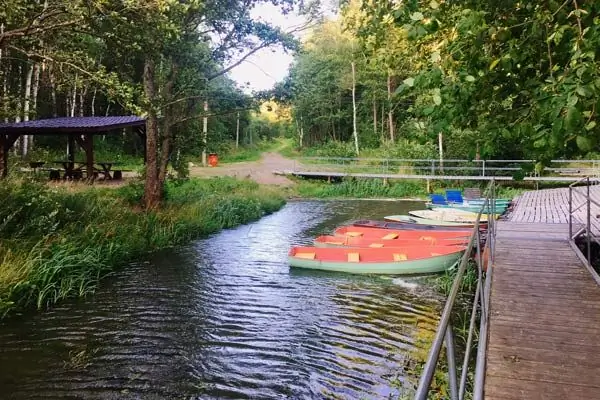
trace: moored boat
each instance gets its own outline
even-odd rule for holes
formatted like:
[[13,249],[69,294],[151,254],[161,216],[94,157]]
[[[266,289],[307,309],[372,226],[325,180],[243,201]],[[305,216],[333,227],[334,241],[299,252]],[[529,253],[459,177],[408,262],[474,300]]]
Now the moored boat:
[[[453,223],[465,223],[474,224],[477,218],[478,214],[476,213],[465,211],[449,209],[436,209],[432,210],[423,210],[409,211],[409,215],[421,218],[436,220]],[[480,221],[487,221],[488,215],[481,214]]]
[[[410,215],[393,215],[384,217],[385,220],[393,222],[407,223],[422,225],[436,226],[441,229],[452,228],[459,228],[462,230],[467,229],[471,229],[474,227],[474,223],[470,223],[449,221],[440,220],[438,219],[422,218]],[[480,224],[482,227],[486,226],[487,222],[483,222]]]
[[294,267],[361,274],[420,274],[442,272],[453,266],[460,258],[465,250],[465,246],[427,246],[423,247],[359,248],[329,248],[307,247],[293,247],[290,251],[288,258],[289,264]]
[[[456,203],[442,204],[426,203],[426,207],[433,210],[440,209],[448,209],[461,211],[472,212],[477,214],[482,210],[483,204],[479,205],[464,205],[464,203]],[[483,211],[483,214],[490,214],[501,215],[506,211],[507,207],[497,206],[492,210],[490,207],[486,206]]]
[[471,231],[472,227],[462,225],[458,226],[451,226],[429,225],[418,223],[417,219],[409,216],[402,216],[407,218],[397,221],[362,220],[353,221],[351,224],[354,226],[363,227],[368,227],[384,229],[407,230],[415,230],[428,231],[432,230],[455,231]]
[[448,239],[467,238],[471,235],[471,231],[432,231],[424,232],[416,230],[394,230],[368,227],[348,226],[343,226],[335,229],[334,234],[336,236],[347,237],[360,237],[370,239],[381,240],[386,241],[398,239],[424,240],[426,238],[434,238],[438,240]]
[[328,247],[352,247],[375,248],[403,247],[422,246],[455,246],[466,245],[468,241],[468,237],[452,238],[438,238],[425,234],[418,238],[410,239],[399,237],[389,240],[385,240],[374,238],[370,238],[346,236],[333,236],[325,235],[315,238],[313,242],[315,247],[327,248]]

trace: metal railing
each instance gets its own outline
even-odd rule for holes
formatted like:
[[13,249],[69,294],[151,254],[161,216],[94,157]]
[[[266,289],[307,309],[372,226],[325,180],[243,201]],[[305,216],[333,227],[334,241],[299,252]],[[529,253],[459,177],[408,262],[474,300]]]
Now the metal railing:
[[[600,226],[591,222],[596,219],[592,217],[592,207],[596,212],[600,211],[600,203],[593,198],[591,192],[600,190],[600,180],[595,178],[585,177],[569,185],[569,241],[573,249],[597,282],[600,284],[600,277],[592,266],[592,253],[591,255],[592,241],[600,243],[597,233],[600,231]],[[575,242],[582,236],[584,237],[586,254],[584,255]],[[580,228],[575,230],[575,223]]]
[[[483,399],[483,391],[487,345],[489,314],[489,303],[493,260],[494,262],[496,223],[491,216],[495,214],[495,181],[492,179],[486,191],[484,203],[479,212],[466,250],[457,268],[457,272],[443,310],[438,327],[423,370],[415,395],[416,400],[426,400],[444,342],[446,347],[450,400],[464,400],[466,392],[468,373],[471,363],[471,349],[474,339],[476,322],[478,314],[480,319],[473,389],[473,399],[479,400]],[[455,353],[454,335],[451,320],[452,312],[474,248],[478,275],[476,290],[471,309],[469,329],[466,346],[459,379]],[[485,247],[490,251],[482,251],[481,217],[486,211],[490,212],[487,224]]]
[[444,160],[434,159],[367,158],[325,157],[303,157],[294,162],[294,172],[310,172],[316,170],[321,172],[369,173],[406,175],[447,176],[458,175],[484,178],[489,177],[503,177],[510,178],[515,175],[522,174],[529,178],[539,179],[545,177],[563,177],[600,176],[600,160],[553,160],[541,171],[536,168],[536,160],[486,160],[448,159]]

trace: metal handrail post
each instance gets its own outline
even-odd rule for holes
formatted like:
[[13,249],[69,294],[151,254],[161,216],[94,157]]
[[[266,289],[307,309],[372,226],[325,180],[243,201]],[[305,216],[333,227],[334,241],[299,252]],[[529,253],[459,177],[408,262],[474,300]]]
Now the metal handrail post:
[[482,160],[482,176],[485,176],[486,164],[485,160]]
[[573,228],[572,224],[573,214],[573,206],[572,201],[573,203],[573,196],[572,194],[573,188],[571,184],[569,187],[569,240],[573,240]]
[[446,330],[446,348],[447,352],[448,374],[449,384],[450,390],[451,400],[459,400],[457,380],[456,360],[455,355],[455,349],[454,338],[453,334],[452,325],[449,323]]
[[588,176],[587,181],[587,222],[586,226],[587,232],[586,231],[587,252],[587,259],[589,264],[591,265],[591,213],[590,190],[590,181]]

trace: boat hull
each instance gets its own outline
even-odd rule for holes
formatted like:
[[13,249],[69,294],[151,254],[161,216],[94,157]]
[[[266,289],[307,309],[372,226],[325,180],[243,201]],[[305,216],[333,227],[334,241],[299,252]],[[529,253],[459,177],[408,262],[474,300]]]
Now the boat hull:
[[[424,225],[435,226],[441,229],[448,228],[459,228],[462,230],[466,229],[467,230],[474,228],[474,223],[468,223],[448,221],[439,220],[435,219],[423,218],[413,216],[399,215],[395,215],[393,216],[387,216],[383,218],[387,221],[396,222],[409,224]],[[485,221],[479,225],[485,226]]]
[[[436,209],[432,210],[423,210],[409,211],[409,215],[421,218],[457,224],[463,223],[474,224],[477,218],[477,213],[470,212],[450,209]],[[481,215],[480,221],[487,221],[488,217],[487,215]]]
[[[341,260],[331,260],[309,259],[301,258],[294,256],[292,251],[288,257],[289,263],[292,267],[310,269],[358,274],[376,274],[403,275],[426,274],[437,273],[445,271],[455,265],[462,256],[464,252],[464,247],[454,252],[442,255],[419,259],[402,261],[395,261],[391,260],[387,261],[369,262],[348,262]],[[356,249],[319,249],[322,250],[328,250],[353,251]]]
[[[466,205],[452,204],[442,205],[430,203],[426,203],[426,207],[432,210],[441,209],[447,209],[478,213],[482,210],[482,205]],[[497,206],[493,211],[490,207],[486,207],[483,211],[483,214],[491,214],[500,215],[504,213],[507,208],[502,206]]]
[[433,238],[437,240],[452,239],[460,239],[469,238],[471,234],[471,230],[451,231],[430,231],[426,232],[415,230],[395,230],[367,227],[344,226],[335,228],[334,235],[342,238],[347,237],[375,240],[385,240],[389,242],[393,240],[400,239],[425,240],[425,238]]
[[461,225],[456,227],[452,226],[427,225],[418,223],[411,218],[407,216],[408,220],[406,221],[389,221],[367,220],[360,220],[352,222],[352,226],[363,227],[369,227],[382,229],[403,230],[415,230],[434,231],[438,230],[445,231],[466,231],[470,232],[473,228],[466,227]]
[[353,237],[327,236],[326,235],[315,238],[313,242],[315,247],[326,248],[339,248],[348,247],[371,248],[409,247],[418,246],[457,246],[466,245],[468,241],[468,237],[458,238],[439,239],[429,236],[425,233],[420,239],[405,239],[401,238],[389,240],[380,240],[371,238]]

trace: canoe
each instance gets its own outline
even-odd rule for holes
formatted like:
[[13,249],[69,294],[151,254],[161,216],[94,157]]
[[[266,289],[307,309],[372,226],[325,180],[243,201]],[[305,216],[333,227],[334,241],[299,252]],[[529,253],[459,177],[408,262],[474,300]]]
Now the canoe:
[[[439,227],[440,229],[455,228],[459,228],[462,230],[466,229],[471,230],[475,227],[473,223],[468,223],[445,221],[437,219],[422,218],[413,216],[401,215],[393,215],[384,217],[385,220],[393,222],[397,222],[409,224],[413,224],[435,226]],[[487,222],[482,222],[480,225],[485,228]]]
[[[463,204],[468,205],[483,205],[486,200],[487,199],[481,198],[477,199],[464,199],[464,200]],[[495,202],[496,206],[508,206],[512,201],[512,199],[496,199]]]
[[[454,223],[465,223],[474,224],[477,218],[477,213],[470,212],[458,210],[448,209],[435,209],[433,210],[423,210],[409,211],[409,215],[417,217]],[[487,221],[489,215],[481,215],[481,221]]]
[[402,221],[393,221],[395,222],[372,220],[360,220],[352,222],[351,225],[361,227],[368,227],[384,229],[405,230],[413,230],[428,231],[432,230],[455,231],[466,231],[470,233],[472,231],[472,227],[466,227],[462,225],[457,227],[451,226],[428,225],[420,224],[413,218],[406,216],[406,220]]
[[465,250],[465,246],[428,246],[424,247],[364,248],[329,248],[307,247],[294,247],[290,250],[288,258],[289,264],[294,267],[361,274],[421,274],[442,272],[453,266],[460,258]]
[[455,246],[466,245],[468,241],[467,237],[458,238],[440,239],[428,235],[425,233],[419,239],[407,239],[400,237],[389,240],[382,240],[374,238],[369,238],[346,236],[331,236],[325,235],[315,238],[313,242],[315,247],[327,248],[336,247],[350,247],[373,248],[406,247],[431,246]]
[[[433,210],[438,209],[449,209],[463,211],[478,213],[482,209],[482,205],[464,205],[464,203],[452,203],[443,205],[431,203],[426,203],[426,207]],[[485,207],[483,214],[492,214],[492,212],[496,215],[501,215],[506,211],[507,207],[498,206],[492,210],[490,207]]]
[[466,238],[470,237],[471,233],[470,231],[432,231],[424,232],[416,230],[412,231],[408,230],[395,230],[375,228],[351,226],[344,226],[336,228],[333,235],[337,236],[346,237],[360,237],[373,240],[392,240],[396,239],[413,240],[425,240],[422,238],[434,238],[439,240],[448,239]]

